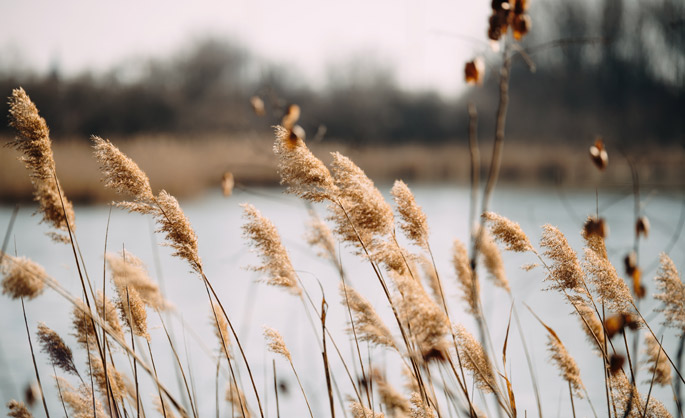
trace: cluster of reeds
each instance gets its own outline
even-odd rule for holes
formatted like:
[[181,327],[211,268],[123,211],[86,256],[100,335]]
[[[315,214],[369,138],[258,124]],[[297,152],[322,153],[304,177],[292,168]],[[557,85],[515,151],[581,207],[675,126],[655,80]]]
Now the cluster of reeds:
[[[281,179],[288,192],[310,204],[326,207],[325,221],[314,216],[308,240],[314,252],[330,262],[340,284],[336,302],[343,305],[353,354],[341,354],[339,336],[332,332],[326,315],[333,300],[317,299],[302,282],[275,225],[252,205],[244,204],[244,237],[259,255],[260,264],[253,267],[268,285],[276,286],[300,300],[311,323],[311,338],[320,348],[323,374],[305,377],[325,389],[329,410],[313,411],[308,393],[297,370],[298,359],[277,329],[264,328],[267,348],[287,362],[299,384],[308,415],[371,417],[482,417],[484,409],[497,416],[540,415],[551,401],[537,380],[526,342],[534,332],[547,335],[549,358],[567,387],[571,408],[562,415],[575,415],[576,402],[587,402],[594,415],[656,417],[671,416],[663,404],[651,395],[652,385],[672,385],[680,415],[679,383],[684,381],[672,355],[663,345],[663,334],[654,332],[654,319],[648,321],[638,306],[646,294],[637,260],[640,239],[649,231],[645,217],[636,212],[635,250],[625,261],[629,283],[622,279],[607,255],[605,221],[596,214],[583,227],[584,246],[581,258],[558,228],[545,224],[539,244],[535,245],[518,224],[487,209],[496,179],[503,137],[510,57],[505,57],[500,77],[502,94],[494,152],[480,210],[472,209],[474,229],[467,244],[455,240],[453,251],[454,272],[440,272],[433,256],[428,219],[407,184],[398,180],[391,189],[394,208],[358,165],[336,152],[329,167],[307,148],[302,128],[296,125],[301,109],[293,105],[275,131],[274,147]],[[208,299],[206,308],[216,336],[215,370],[191,370],[180,358],[177,342],[169,332],[162,313],[171,306],[149,274],[142,261],[128,251],[105,253],[105,271],[100,284],[86,273],[76,237],[73,210],[60,187],[46,123],[23,89],[15,90],[10,99],[12,124],[20,134],[13,145],[23,151],[35,183],[39,211],[72,247],[82,293],[73,296],[41,267],[26,258],[0,253],[3,293],[21,301],[38,297],[46,285],[69,301],[77,350],[72,350],[64,338],[44,324],[37,325],[37,345],[25,320],[37,383],[57,385],[60,410],[53,410],[43,397],[44,413],[81,417],[206,416],[208,412],[189,382],[189,374],[224,374],[228,385],[224,404],[217,395],[216,410],[235,417],[304,415],[302,411],[280,411],[275,366],[273,376],[276,408],[267,409],[262,401],[272,389],[260,389],[233,322],[204,270],[197,236],[176,199],[164,190],[154,193],[144,172],[108,140],[93,136],[93,148],[106,186],[125,196],[115,206],[152,217],[175,255],[186,262],[197,279],[189,284],[203,287]],[[529,254],[538,263],[525,266],[532,276],[544,277],[544,289],[562,295],[598,359],[595,364],[579,365],[564,344],[565,335],[533,312],[527,328],[522,327],[498,243],[507,251]],[[656,282],[664,324],[685,330],[685,288],[671,259],[664,253]],[[178,390],[159,379],[147,318],[154,313],[159,319],[174,357],[170,366],[178,371]],[[369,296],[352,287],[338,251],[348,250],[367,263],[382,301],[374,306]],[[528,29],[524,1],[492,3],[500,32],[512,25],[518,38]],[[512,299],[509,317],[489,318],[483,308],[482,273]],[[589,394],[582,379],[583,367],[602,370],[604,393]],[[528,367],[521,367],[522,359],[510,359],[509,337],[512,325],[518,331]],[[513,386],[511,376],[513,363],[530,375],[531,389]],[[516,400],[519,391],[534,392],[538,410],[519,410]],[[51,382],[37,372],[38,346],[55,371]],[[33,416],[22,402],[8,403],[10,417]],[[494,326],[507,323],[504,344],[497,346],[492,337]],[[462,293],[457,297],[444,291],[448,282],[453,280]],[[153,383],[155,396],[139,391],[143,381]],[[650,384],[646,396],[637,389],[641,378]],[[637,348],[638,336],[646,337],[644,357]]]

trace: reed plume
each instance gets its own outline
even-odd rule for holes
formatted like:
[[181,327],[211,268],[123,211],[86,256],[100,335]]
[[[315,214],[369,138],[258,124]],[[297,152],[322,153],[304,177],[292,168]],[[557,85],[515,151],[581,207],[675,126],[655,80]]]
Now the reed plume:
[[409,416],[412,418],[436,418],[437,414],[435,410],[429,406],[425,404],[422,398],[418,393],[414,392],[411,396],[410,401],[412,406],[411,411]]
[[507,250],[517,252],[524,252],[534,250],[527,236],[523,231],[518,223],[512,221],[498,214],[491,212],[487,212],[482,215],[488,222],[490,226],[490,230],[497,240],[505,244]]
[[215,330],[215,334],[219,340],[220,349],[227,357],[231,357],[229,349],[230,345],[229,331],[228,327],[228,323],[225,316],[218,303],[214,302],[213,301],[212,306],[213,313],[210,316],[211,322]]
[[335,231],[344,242],[348,242],[360,249],[361,245],[360,240],[368,247],[375,238],[389,236],[394,228],[393,211],[374,184],[359,167],[354,164],[350,159],[337,152],[333,154],[332,170],[335,183],[339,190],[335,204],[331,205],[331,218],[337,225]]
[[391,190],[401,221],[399,226],[405,233],[407,237],[420,247],[426,248],[428,241],[428,236],[429,232],[427,218],[421,207],[417,204],[411,191],[407,185],[401,180],[396,180]]
[[72,326],[77,342],[85,349],[94,349],[96,345],[96,336],[89,310],[85,303],[79,300],[74,305],[72,311]]
[[496,389],[496,384],[495,377],[490,365],[487,354],[483,347],[478,340],[461,325],[455,325],[453,331],[457,340],[457,344],[464,367],[472,373],[476,385],[485,393],[493,393]]
[[433,359],[444,360],[447,353],[447,342],[445,338],[450,332],[449,322],[443,309],[434,302],[420,285],[420,282],[407,274],[395,275],[394,280],[400,295],[395,298],[394,302],[400,317],[411,329],[411,334],[424,360],[429,360]]
[[350,403],[350,410],[353,418],[383,418],[386,416],[381,412],[375,412],[368,408],[363,405],[357,401],[351,400]]
[[360,341],[366,341],[380,346],[397,350],[397,346],[390,331],[372,306],[364,297],[351,287],[341,283],[340,285],[341,301],[348,306],[354,315],[354,324],[357,337]]
[[61,389],[62,397],[71,410],[71,416],[75,418],[109,418],[109,416],[104,410],[102,404],[98,399],[94,397],[90,388],[84,384],[80,385],[77,390],[65,379],[60,377],[55,377]]
[[126,326],[137,336],[142,337],[149,341],[150,337],[147,325],[147,313],[144,302],[135,288],[123,287],[125,288],[117,288],[118,298],[117,296],[116,305],[119,311],[121,319]]
[[250,410],[247,407],[247,401],[243,392],[240,388],[236,386],[235,381],[231,380],[229,387],[226,392],[225,398],[227,402],[231,403],[236,411],[241,410],[240,405],[245,406],[242,410],[244,413],[243,418],[250,418],[251,416]]
[[127,393],[126,385],[123,377],[111,362],[107,362],[106,372],[100,357],[92,354],[90,354],[90,363],[91,375],[95,380],[98,390],[103,397],[107,398],[109,392],[119,403],[123,400]]
[[329,227],[310,209],[310,218],[308,225],[306,236],[307,243],[318,250],[317,255],[321,257],[337,264],[338,262],[336,249],[337,245],[335,240]]
[[98,314],[101,318],[105,318],[107,323],[111,329],[113,336],[123,340],[123,330],[117,314],[117,308],[113,302],[108,298],[104,297],[102,291],[98,290],[97,295],[96,306]]
[[654,383],[664,386],[670,385],[672,374],[671,365],[663,348],[651,333],[646,333],[645,338],[646,347],[645,351],[647,356],[646,363],[649,367],[649,379],[645,382],[649,383],[654,375]]
[[479,283],[474,277],[471,267],[466,247],[461,241],[455,239],[453,246],[452,260],[457,276],[458,284],[462,294],[462,299],[467,303],[468,307],[467,311],[475,317],[479,315],[479,296],[480,288]]
[[143,301],[146,305],[156,310],[162,310],[168,307],[167,303],[164,299],[158,285],[152,281],[143,262],[137,257],[128,251],[122,250],[121,254],[107,253],[105,257],[109,268],[112,280],[116,288],[124,288],[128,287],[136,290]]
[[411,407],[410,403],[405,396],[395,389],[377,369],[374,369],[372,374],[375,387],[377,389],[380,399],[381,404],[383,405],[390,416],[408,416],[410,413]]
[[488,276],[496,286],[504,289],[508,292],[511,291],[508,280],[506,276],[502,259],[499,249],[487,230],[483,230],[479,242],[479,251],[483,258],[484,264],[488,272]]
[[433,295],[435,301],[441,303],[442,297],[442,287],[435,267],[433,263],[429,258],[424,255],[418,257],[418,261],[421,266],[424,280],[426,281]]
[[242,226],[243,234],[257,250],[262,261],[262,266],[252,267],[256,271],[261,271],[268,274],[267,284],[284,288],[295,295],[301,295],[301,289],[298,284],[297,277],[285,247],[282,245],[280,236],[276,228],[270,220],[265,217],[253,206],[249,204],[243,204],[244,217],[249,221]]
[[41,322],[38,325],[37,335],[41,346],[41,350],[48,355],[52,364],[57,366],[66,373],[78,374],[73,358],[73,355],[71,350],[60,336],[55,331],[51,329],[45,324]]
[[278,169],[281,179],[281,184],[287,184],[287,192],[309,201],[318,202],[332,199],[337,192],[335,184],[330,172],[323,162],[314,156],[301,138],[291,138],[290,130],[280,126],[275,126],[275,135],[274,152],[278,159]]
[[106,187],[112,188],[119,193],[124,193],[133,196],[133,201],[118,202],[117,205],[133,212],[137,212],[154,216],[158,225],[156,232],[164,233],[167,241],[165,245],[169,246],[174,250],[173,255],[187,261],[195,273],[202,274],[202,263],[198,253],[197,237],[190,223],[174,197],[163,189],[156,197],[152,193],[147,176],[138,166],[108,141],[102,139],[98,137],[91,137],[95,144],[95,156],[100,164]]
[[572,249],[563,233],[557,228],[551,225],[547,224],[542,227],[543,231],[540,245],[544,250],[543,254],[552,261],[545,280],[551,282],[550,289],[570,292],[568,295],[576,299],[577,294],[586,294],[584,287],[585,274],[577,257],[576,252]]
[[612,312],[623,314],[629,314],[632,312],[633,302],[632,296],[629,288],[624,280],[619,277],[614,267],[605,255],[590,248],[585,248],[585,261],[582,265],[588,274],[588,280],[593,286],[598,296],[599,302],[604,303]]
[[397,274],[416,273],[416,269],[413,262],[413,256],[405,249],[401,247],[396,243],[383,240],[375,240],[368,247],[371,253],[372,260],[385,266],[386,270],[394,272]]
[[135,162],[124,154],[108,140],[103,139],[97,136],[92,136],[93,146],[96,158],[101,165],[100,169],[104,177],[104,183],[105,187],[115,190],[117,193],[132,196],[136,201],[145,202],[154,202],[154,196],[147,176],[139,167]]
[[281,355],[286,358],[290,362],[292,362],[292,358],[290,353],[280,333],[276,330],[272,328],[268,327],[264,327],[264,336],[267,341],[267,345],[269,350],[274,353]]
[[[49,224],[58,231],[66,232],[70,228],[75,229],[73,206],[63,193],[56,176],[56,170],[48,127],[44,119],[40,116],[37,108],[23,89],[19,88],[13,90],[9,100],[10,125],[17,131],[18,136],[8,144],[24,154],[20,159],[31,172],[30,178],[34,188],[34,199],[39,205],[39,211],[42,215],[42,221]],[[70,242],[69,236],[62,233],[57,232],[48,234],[56,241],[66,243]]]
[[551,359],[556,365],[563,379],[569,383],[573,389],[577,397],[583,398],[583,394],[584,386],[580,375],[580,371],[577,364],[573,358],[568,352],[556,333],[550,328],[545,326],[549,332],[547,347]]
[[8,416],[15,418],[32,418],[33,416],[24,403],[16,400],[12,400],[8,402],[7,407],[9,409]]
[[681,329],[681,332],[685,333],[685,286],[681,280],[677,270],[673,262],[667,254],[661,254],[660,259],[660,266],[655,278],[657,290],[661,293],[654,294],[654,298],[663,302],[663,307],[655,309],[655,311],[664,313],[665,318],[664,325],[672,327],[677,327]]
[[4,276],[2,283],[2,290],[3,294],[7,294],[13,299],[25,298],[32,299],[40,295],[44,289],[45,281],[49,278],[43,267],[36,263],[25,257],[14,257],[8,254],[4,254],[2,264],[0,268]]
[[588,303],[583,300],[577,300],[574,304],[578,311],[579,317],[583,331],[585,332],[592,346],[596,348],[600,354],[603,351],[605,336],[603,324],[597,316],[595,311]]

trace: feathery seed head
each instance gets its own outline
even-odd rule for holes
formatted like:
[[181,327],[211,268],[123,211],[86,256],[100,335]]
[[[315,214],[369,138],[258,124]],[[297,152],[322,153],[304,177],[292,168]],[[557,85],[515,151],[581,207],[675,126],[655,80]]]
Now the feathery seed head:
[[264,326],[264,336],[267,341],[268,349],[272,352],[284,356],[288,361],[292,361],[291,355],[282,337],[278,331],[272,328]]
[[461,325],[455,325],[453,331],[457,340],[457,344],[464,367],[471,372],[478,387],[485,393],[491,393],[496,386],[495,377],[491,368],[486,351],[477,339]]
[[654,310],[664,313],[665,319],[664,324],[668,326],[680,328],[685,333],[685,286],[681,280],[675,265],[668,255],[661,253],[660,260],[660,266],[655,279],[657,288],[660,293],[654,295],[654,298],[663,302],[663,307]]
[[230,351],[229,353],[230,344],[230,340],[228,327],[228,323],[224,314],[221,308],[217,302],[212,302],[212,308],[213,312],[210,316],[211,322],[215,330],[215,334],[219,341],[220,349],[225,355],[230,357]]
[[[68,227],[75,228],[73,206],[63,193],[56,176],[55,164],[48,127],[44,119],[40,116],[36,107],[23,89],[14,89],[9,99],[10,126],[17,130],[18,136],[9,144],[25,155],[21,159],[27,168],[31,170],[31,180],[34,187],[34,199],[39,203],[39,211],[43,216],[41,222],[45,222],[51,225],[56,229],[63,232],[67,231]],[[69,236],[57,233],[51,233],[50,236],[56,241],[69,243]]]
[[559,370],[562,377],[568,382],[569,382],[575,393],[574,394],[580,398],[584,397],[582,391],[584,388],[580,375],[580,371],[574,359],[570,355],[561,341],[555,333],[550,332],[548,336],[548,350],[551,358]]
[[148,202],[155,200],[152,192],[148,177],[138,166],[135,162],[124,154],[108,140],[95,136],[91,136],[91,139],[94,143],[95,156],[101,166],[100,169],[104,178],[105,187],[110,188],[121,194],[127,194],[133,197],[137,200]]
[[428,405],[426,405],[421,397],[418,393],[415,392],[411,394],[410,400],[412,404],[410,416],[412,418],[433,418],[437,417],[437,413],[433,408]]
[[357,337],[361,341],[366,341],[381,346],[397,350],[397,347],[390,331],[377,313],[372,305],[360,294],[354,289],[341,283],[340,287],[341,299],[342,303],[348,306],[354,315],[354,325]]
[[317,254],[321,257],[337,263],[338,261],[336,255],[337,254],[336,247],[337,246],[330,229],[311,209],[310,211],[310,222],[309,220],[306,236],[307,243],[319,250]]
[[253,247],[255,247],[262,261],[262,265],[254,268],[254,270],[266,272],[270,277],[265,281],[270,285],[282,287],[289,291],[295,295],[301,294],[301,289],[298,284],[296,274],[292,265],[288,254],[281,242],[280,236],[276,228],[270,220],[265,217],[253,206],[249,204],[243,204],[244,216],[248,221],[242,227],[244,237],[248,239]]
[[413,195],[408,186],[402,180],[396,180],[391,192],[397,206],[397,209],[401,219],[400,227],[405,233],[407,237],[420,247],[426,247],[428,242],[428,230],[427,218],[421,207],[417,204]]
[[4,254],[2,265],[0,267],[4,277],[2,281],[2,290],[3,294],[8,294],[11,298],[16,299],[24,297],[28,299],[33,299],[42,293],[44,289],[44,282],[48,277],[43,267],[25,257],[13,257],[8,254]]
[[384,414],[380,412],[374,412],[370,409],[363,405],[357,401],[350,400],[350,410],[353,418],[385,418]]
[[590,248],[585,248],[585,260],[583,266],[588,275],[588,280],[593,286],[599,297],[599,301],[605,303],[611,311],[622,314],[629,314],[632,312],[633,300],[630,290],[625,281],[618,276],[614,267],[606,257]]
[[71,386],[67,380],[61,377],[55,377],[56,381],[59,386],[64,402],[71,410],[71,416],[75,418],[109,418],[109,415],[105,413],[101,401],[94,397],[90,387],[82,383],[78,390]]
[[150,337],[147,327],[147,314],[144,302],[137,291],[134,287],[125,287],[121,288],[117,288],[118,296],[116,303],[122,320],[135,335],[143,337],[149,341]]
[[[103,397],[107,399],[109,391],[119,403],[123,400],[127,393],[126,385],[123,377],[119,371],[114,367],[112,363],[108,362],[106,372],[100,357],[91,353],[90,356],[90,365],[91,375],[95,380],[98,390]],[[107,380],[109,380],[109,385],[107,384]]]
[[49,356],[52,364],[57,366],[65,372],[79,375],[75,366],[71,349],[66,344],[60,336],[54,331],[41,322],[38,325],[38,330],[37,334],[41,346],[41,350]]
[[102,291],[98,290],[97,293],[97,299],[95,302],[98,314],[101,318],[105,319],[108,325],[112,330],[115,336],[123,340],[123,331],[117,313],[117,309],[110,299],[105,297]]
[[495,285],[504,289],[509,293],[511,291],[508,280],[506,277],[505,271],[501,255],[499,249],[487,230],[485,228],[482,232],[479,244],[479,250],[483,258],[485,266],[489,274],[488,277],[492,279]]
[[275,126],[275,132],[276,140],[273,148],[278,160],[278,169],[281,179],[281,184],[287,184],[287,192],[309,201],[318,202],[331,199],[336,193],[336,187],[330,172],[323,162],[314,156],[302,140],[297,138],[294,144],[290,137],[290,131],[282,126]]
[[543,232],[540,245],[544,250],[543,254],[552,261],[549,272],[545,280],[553,282],[550,288],[562,291],[564,290],[576,293],[585,294],[583,283],[585,275],[575,252],[570,246],[563,233],[558,229],[551,225],[547,224],[542,227]]
[[158,285],[150,278],[143,262],[137,257],[128,251],[122,250],[121,254],[107,253],[105,257],[110,271],[112,280],[116,288],[123,288],[128,287],[136,290],[146,305],[154,309],[162,310],[169,306],[162,296]]
[[462,294],[462,299],[467,303],[468,307],[467,311],[475,316],[479,315],[478,302],[480,289],[478,280],[474,280],[474,276],[469,261],[466,246],[460,241],[455,239],[453,246],[453,252],[452,259],[455,270],[457,274],[458,284]]
[[202,273],[202,262],[198,254],[198,242],[197,237],[188,219],[175,198],[163,189],[158,195],[155,202],[158,206],[157,221],[160,228],[156,231],[166,233],[167,245],[176,251],[172,254],[187,261],[195,272]]
[[646,347],[645,351],[647,355],[646,363],[649,367],[648,375],[649,379],[645,382],[647,383],[651,382],[652,376],[654,376],[654,382],[662,386],[670,385],[672,376],[671,365],[663,348],[651,333],[646,333],[645,337]]
[[386,380],[379,370],[375,369],[372,372],[374,383],[380,397],[380,401],[385,407],[391,416],[405,416],[409,414],[411,409],[409,401]]
[[487,212],[482,215],[490,223],[490,230],[497,240],[505,244],[508,251],[523,252],[532,250],[533,248],[528,238],[521,228],[519,224],[493,212]]
[[603,352],[604,342],[604,328],[601,321],[597,316],[593,308],[588,303],[583,300],[579,299],[575,305],[577,308],[580,316],[581,326],[592,346],[597,349],[598,353]]
[[33,416],[24,403],[16,400],[11,400],[7,405],[8,410],[9,408],[8,416],[15,418],[32,418]]

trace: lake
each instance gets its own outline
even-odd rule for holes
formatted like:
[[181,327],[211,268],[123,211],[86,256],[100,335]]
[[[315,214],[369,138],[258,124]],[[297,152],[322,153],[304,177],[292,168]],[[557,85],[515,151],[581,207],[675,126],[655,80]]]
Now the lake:
[[[276,225],[303,284],[319,307],[322,288],[329,304],[328,325],[353,374],[359,365],[352,360],[352,348],[344,331],[347,326],[337,290],[339,279],[337,271],[308,246],[304,237],[309,216],[305,204],[275,188],[249,188],[224,199],[218,192],[180,203],[199,238],[199,252],[208,275],[236,327],[247,354],[268,415],[274,417],[273,358],[281,388],[279,395],[280,411],[288,416],[308,414],[288,362],[267,351],[262,334],[263,324],[281,331],[316,416],[329,416],[328,401],[320,350],[301,299],[258,281],[261,275],[246,268],[260,262],[241,235],[242,211],[239,203],[250,202]],[[77,235],[87,272],[98,289],[103,285],[103,250],[120,251],[122,247],[141,258],[174,306],[173,313],[162,315],[174,338],[177,350],[198,401],[199,416],[214,416],[217,341],[214,335],[206,291],[187,264],[170,256],[170,248],[158,246],[162,239],[149,218],[113,208],[105,241],[110,206],[75,206]],[[568,388],[548,359],[546,331],[525,307],[525,303],[556,331],[580,367],[582,377],[599,416],[607,414],[601,361],[588,344],[577,319],[570,316],[572,309],[556,292],[545,291],[544,270],[523,271],[519,266],[538,261],[530,254],[503,253],[507,275],[541,390],[544,416],[570,416]],[[565,233],[573,249],[582,254],[580,233],[585,217],[598,211],[609,223],[608,252],[619,274],[623,277],[623,257],[633,248],[634,202],[629,186],[609,191],[579,190],[500,187],[494,194],[490,209],[519,223],[536,247],[539,242],[542,224],[551,223]],[[456,185],[409,185],[427,215],[431,234],[430,242],[445,289],[452,321],[463,324],[477,336],[474,321],[465,312],[457,288],[451,257],[453,239],[468,242],[469,189]],[[642,191],[642,210],[652,223],[648,239],[640,241],[640,263],[648,293],[652,294],[659,253],[667,249],[680,272],[685,262],[685,244],[680,236],[685,209],[682,190]],[[33,213],[36,207],[21,207],[6,251],[26,256],[39,263],[73,295],[82,293],[71,246],[53,243],[45,234],[48,230]],[[12,398],[22,398],[23,388],[35,379],[19,302],[3,296],[0,302],[3,331],[0,343],[0,399],[4,405]],[[41,297],[25,303],[35,349],[37,322],[42,321],[62,335],[75,352],[76,364],[82,374],[87,370],[86,360],[71,334],[70,304],[48,288]],[[538,416],[518,329],[512,322],[507,365],[520,415]],[[391,314],[370,264],[341,246],[341,258],[349,282],[373,303],[390,326]],[[486,279],[481,284],[481,295],[499,367],[511,304],[510,296]],[[153,352],[161,380],[177,395],[184,391],[176,382],[175,362],[158,315],[148,311]],[[653,311],[656,305],[650,297],[640,304],[657,335],[664,333],[664,348],[675,356],[677,341],[676,330],[663,328]],[[388,377],[399,390],[403,385],[396,355],[374,347],[369,358],[379,368],[387,367]],[[40,353],[37,358],[51,413],[57,416],[61,410],[46,356]],[[331,366],[342,396],[353,394],[337,354],[329,351]],[[147,376],[140,376],[141,392],[147,407],[156,393]],[[674,412],[671,389],[656,388],[652,394]],[[592,416],[588,401],[575,398],[577,416]],[[13,208],[0,205],[0,229],[6,230]],[[647,394],[649,375],[643,366],[638,373],[641,392]],[[221,371],[220,398],[224,398],[227,372]],[[119,368],[130,374],[123,356],[117,354]],[[221,416],[231,416],[226,403],[221,403]],[[244,386],[249,403],[254,404],[250,386]],[[244,385],[248,384],[245,368],[239,366]],[[38,404],[33,410],[37,417],[44,415]],[[314,208],[323,217],[326,211],[322,206]],[[388,191],[391,185],[380,185],[381,190]]]

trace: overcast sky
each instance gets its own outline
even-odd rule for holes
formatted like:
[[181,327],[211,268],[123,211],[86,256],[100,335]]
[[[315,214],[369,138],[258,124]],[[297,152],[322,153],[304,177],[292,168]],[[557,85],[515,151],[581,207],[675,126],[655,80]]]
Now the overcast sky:
[[164,56],[192,44],[193,40],[208,35],[230,38],[259,56],[289,66],[312,84],[325,82],[326,66],[363,53],[372,54],[373,60],[393,68],[400,83],[407,88],[434,88],[445,94],[457,92],[463,85],[462,73],[464,62],[487,50],[486,31],[489,1],[448,0],[201,0],[197,1],[137,0],[102,1],[98,0],[0,0],[0,57],[3,67],[20,65],[40,71],[46,71],[56,64],[63,73],[74,74],[88,69],[103,70],[136,57]]

